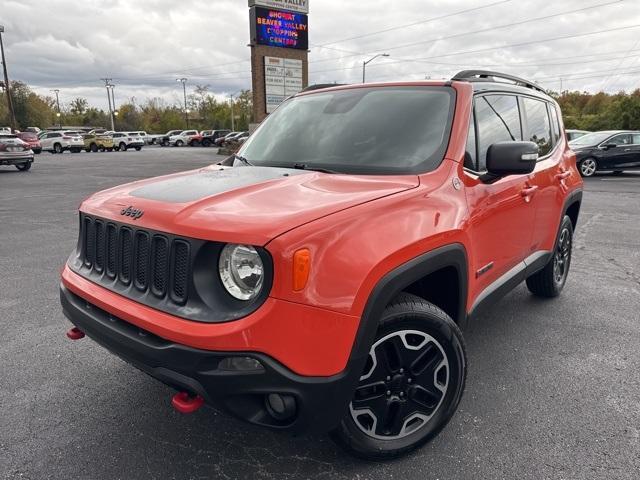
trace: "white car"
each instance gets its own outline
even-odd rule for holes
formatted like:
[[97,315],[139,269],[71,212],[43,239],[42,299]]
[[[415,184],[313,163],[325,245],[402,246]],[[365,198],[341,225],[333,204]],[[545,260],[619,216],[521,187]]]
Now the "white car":
[[125,151],[129,148],[135,148],[136,151],[140,151],[145,143],[143,138],[136,132],[114,132],[112,135],[114,143],[114,150]]
[[200,138],[200,133],[196,130],[185,130],[176,135],[169,136],[169,144],[172,146],[183,147],[181,146],[189,145],[194,138]]
[[52,153],[62,153],[67,150],[73,153],[77,153],[85,148],[83,138],[81,132],[73,131],[51,131],[44,134],[40,139],[43,151],[48,151]]

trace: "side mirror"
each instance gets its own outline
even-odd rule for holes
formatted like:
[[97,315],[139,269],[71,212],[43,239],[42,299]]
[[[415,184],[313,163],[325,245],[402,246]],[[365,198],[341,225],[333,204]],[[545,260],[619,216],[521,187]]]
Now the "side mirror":
[[510,141],[508,142],[500,142],[490,145],[487,152],[486,162],[488,173],[494,177],[503,177],[509,175],[530,174],[534,169],[538,159],[539,149],[538,145],[533,142],[517,141]]

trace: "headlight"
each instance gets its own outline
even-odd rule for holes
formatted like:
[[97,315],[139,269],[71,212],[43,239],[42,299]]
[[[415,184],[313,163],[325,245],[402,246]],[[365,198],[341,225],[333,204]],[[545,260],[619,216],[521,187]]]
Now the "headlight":
[[246,245],[228,244],[222,249],[219,260],[219,272],[221,280],[227,291],[235,298],[241,300],[249,300],[255,298],[260,292],[263,284],[264,274],[264,266],[259,254],[254,247]]

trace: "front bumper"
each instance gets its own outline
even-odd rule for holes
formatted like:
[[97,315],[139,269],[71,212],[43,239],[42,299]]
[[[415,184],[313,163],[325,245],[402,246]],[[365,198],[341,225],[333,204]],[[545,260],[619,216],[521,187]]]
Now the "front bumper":
[[[60,288],[61,301],[64,313],[71,322],[98,343],[134,366],[173,388],[201,395],[207,402],[251,423],[271,428],[291,431],[295,433],[327,431],[335,427],[345,413],[359,377],[359,370],[346,368],[342,373],[327,377],[312,377],[298,375],[267,355],[254,352],[222,352],[197,349],[167,340],[116,317],[72,292],[62,284]],[[266,405],[266,397],[273,393],[295,398],[295,413],[285,419],[275,417]],[[250,357],[260,361],[264,371],[232,371],[219,369],[219,362],[225,358],[239,356]]]

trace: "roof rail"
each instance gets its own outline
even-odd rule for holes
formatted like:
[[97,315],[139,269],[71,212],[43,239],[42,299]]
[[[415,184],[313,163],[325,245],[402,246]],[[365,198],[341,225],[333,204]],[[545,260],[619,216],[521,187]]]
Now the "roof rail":
[[504,79],[514,82],[517,85],[533,89],[545,93],[547,93],[542,87],[535,83],[516,76],[487,70],[465,70],[457,73],[451,80],[468,81],[492,81],[497,78]]
[[324,84],[317,84],[311,85],[303,89],[301,92],[306,92],[321,89],[347,85],[348,84],[331,83],[328,83]]

